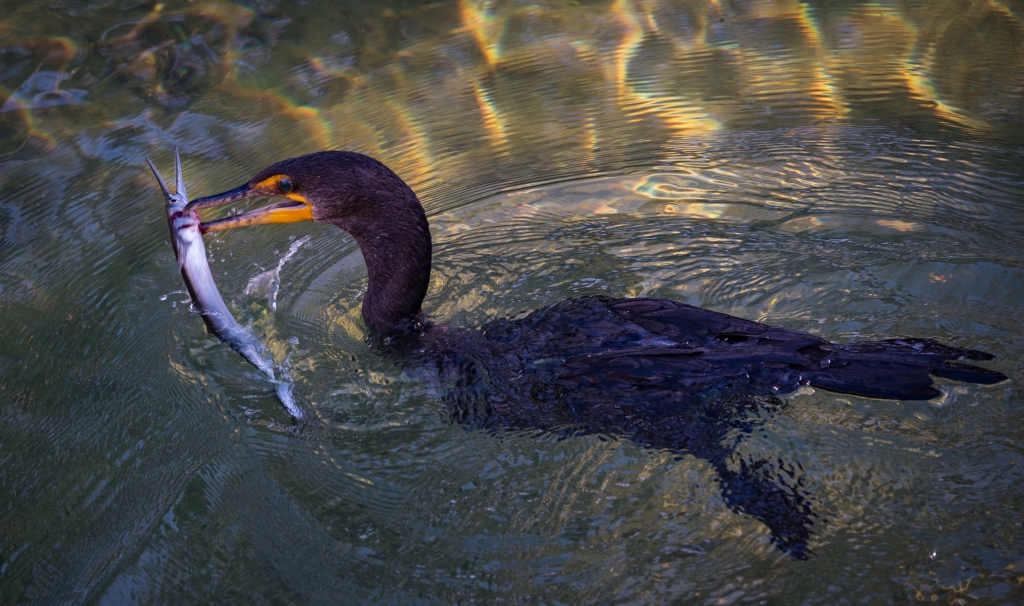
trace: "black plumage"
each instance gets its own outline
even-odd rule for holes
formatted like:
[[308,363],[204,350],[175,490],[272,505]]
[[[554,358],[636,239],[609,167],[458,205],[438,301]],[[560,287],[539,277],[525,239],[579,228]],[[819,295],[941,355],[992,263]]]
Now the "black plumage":
[[[368,267],[368,287],[362,310],[378,351],[413,371],[428,369],[444,384],[449,414],[457,421],[484,428],[534,429],[565,434],[599,434],[633,439],[647,447],[688,453],[708,461],[717,472],[726,504],[767,524],[776,546],[795,557],[807,557],[810,530],[816,518],[795,468],[781,461],[750,461],[733,454],[737,441],[759,421],[750,411],[779,407],[779,396],[806,385],[830,391],[882,399],[921,400],[939,396],[931,376],[989,385],[1006,379],[1005,375],[958,360],[991,360],[992,354],[946,346],[928,339],[896,339],[844,344],[833,343],[806,332],[766,325],[664,299],[618,299],[596,296],[561,301],[516,320],[495,320],[476,330],[434,324],[419,314],[431,273],[431,241],[425,214],[414,192],[385,165],[364,155],[347,152],[323,152],[286,160],[260,171],[246,186],[192,203],[203,206],[255,195],[301,196],[311,207],[314,220],[333,224],[355,237]],[[265,183],[286,174],[288,190],[276,192]]]

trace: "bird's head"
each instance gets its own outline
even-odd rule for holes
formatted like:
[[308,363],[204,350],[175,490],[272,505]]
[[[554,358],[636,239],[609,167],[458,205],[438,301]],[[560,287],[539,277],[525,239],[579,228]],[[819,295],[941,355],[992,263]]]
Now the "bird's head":
[[251,225],[305,221],[330,222],[350,232],[364,224],[385,220],[390,211],[402,211],[401,207],[411,203],[419,207],[418,200],[405,183],[382,163],[370,157],[353,152],[327,151],[287,159],[264,168],[243,185],[221,193],[193,200],[186,208],[192,210],[223,205],[250,198],[263,196],[281,199],[264,207],[202,224],[203,232],[216,231]]
[[287,159],[265,168],[243,185],[222,193],[197,199],[188,204],[186,211],[226,204],[253,197],[264,196],[281,199],[272,204],[240,214],[201,224],[202,232],[216,231],[249,225],[306,221],[326,222],[335,225],[353,236],[361,248],[368,272],[368,285],[363,304],[363,314],[369,326],[376,331],[386,330],[402,319],[418,312],[429,285],[431,261],[431,239],[426,215],[416,195],[394,172],[375,159],[354,152],[328,151]]

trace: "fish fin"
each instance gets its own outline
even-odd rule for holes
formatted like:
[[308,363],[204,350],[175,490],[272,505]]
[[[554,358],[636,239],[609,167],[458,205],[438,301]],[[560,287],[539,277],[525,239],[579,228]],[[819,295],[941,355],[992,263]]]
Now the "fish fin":
[[169,199],[172,195],[167,185],[162,176],[153,163],[150,158],[145,159],[158,182],[164,196],[169,202]]
[[183,174],[178,147],[176,145],[174,150],[175,160],[176,182],[176,194],[182,198],[187,205],[188,199]]

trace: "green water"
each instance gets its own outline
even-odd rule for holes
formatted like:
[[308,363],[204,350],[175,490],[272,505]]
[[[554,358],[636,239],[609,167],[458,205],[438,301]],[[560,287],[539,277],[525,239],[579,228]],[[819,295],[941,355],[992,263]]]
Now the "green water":
[[[90,2],[0,2],[0,603],[276,604],[525,602],[530,603],[1021,603],[1024,599],[1024,4],[1017,0],[982,2],[474,1],[455,2]],[[562,439],[531,433],[486,433],[447,423],[444,405],[423,383],[369,352],[359,310],[367,276],[353,240],[328,225],[297,224],[234,230],[206,237],[213,271],[240,321],[251,323],[279,361],[289,358],[298,404],[313,420],[294,429],[266,383],[191,313],[167,235],[162,202],[143,159],[151,155],[166,172],[178,144],[193,196],[234,188],[272,161],[329,147],[365,152],[385,161],[420,194],[433,228],[435,270],[425,309],[437,321],[470,327],[582,294],[664,297],[845,341],[900,336],[929,337],[998,354],[991,364],[1011,380],[989,387],[938,381],[941,399],[893,403],[803,389],[740,445],[742,454],[797,463],[818,515],[808,561],[793,560],[773,547],[762,523],[729,510],[707,462],[596,436]],[[276,308],[250,280],[275,269],[293,244],[296,253],[281,266]]]

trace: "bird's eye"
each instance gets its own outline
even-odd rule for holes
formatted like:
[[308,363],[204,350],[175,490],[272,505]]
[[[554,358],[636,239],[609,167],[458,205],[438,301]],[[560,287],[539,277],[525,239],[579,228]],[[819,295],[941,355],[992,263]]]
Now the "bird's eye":
[[286,178],[281,178],[278,182],[278,186],[280,190],[285,193],[292,191],[293,187],[291,180],[285,177]]

